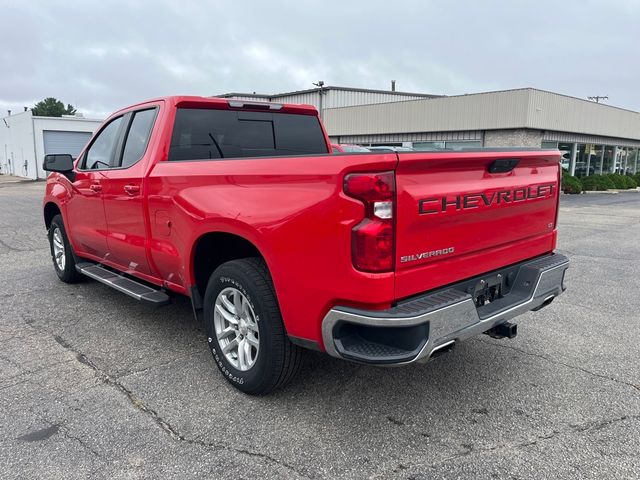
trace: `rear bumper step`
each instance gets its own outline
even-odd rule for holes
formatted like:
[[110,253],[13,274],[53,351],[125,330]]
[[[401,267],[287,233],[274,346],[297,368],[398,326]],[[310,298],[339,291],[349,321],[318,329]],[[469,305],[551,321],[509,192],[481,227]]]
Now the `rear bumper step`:
[[76,264],[76,269],[81,273],[89,277],[115,289],[139,301],[155,306],[161,306],[170,303],[170,298],[164,291],[155,289],[129,278],[125,277],[105,268],[100,265],[88,262],[84,262]]
[[[400,302],[392,308],[381,311],[373,311],[337,306],[330,310],[322,321],[322,333],[326,352],[333,356],[364,363],[388,365],[425,361],[452,348],[455,343],[476,335],[489,331],[497,336],[513,338],[518,330],[507,321],[529,310],[538,310],[547,305],[565,290],[563,283],[565,272],[569,265],[568,257],[558,254],[553,254],[518,264],[449,286],[444,289],[420,295]],[[504,289],[503,295],[488,303],[477,301],[477,286],[491,283],[500,278]]]

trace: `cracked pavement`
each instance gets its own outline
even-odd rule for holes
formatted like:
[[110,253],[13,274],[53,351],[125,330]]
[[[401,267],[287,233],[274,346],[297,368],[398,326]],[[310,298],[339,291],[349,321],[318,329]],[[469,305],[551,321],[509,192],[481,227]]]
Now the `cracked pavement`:
[[484,336],[462,343],[453,352],[425,365],[386,369],[355,365],[310,352],[301,375],[291,386],[268,397],[254,398],[238,393],[217,373],[200,326],[193,320],[188,300],[179,297],[171,306],[153,310],[93,281],[69,286],[58,281],[52,267],[40,211],[43,183],[0,184],[0,469],[0,478],[221,478],[403,478],[640,478],[640,201],[640,193],[562,196],[559,250],[571,257],[567,292],[546,309],[522,316],[516,340],[495,340]]

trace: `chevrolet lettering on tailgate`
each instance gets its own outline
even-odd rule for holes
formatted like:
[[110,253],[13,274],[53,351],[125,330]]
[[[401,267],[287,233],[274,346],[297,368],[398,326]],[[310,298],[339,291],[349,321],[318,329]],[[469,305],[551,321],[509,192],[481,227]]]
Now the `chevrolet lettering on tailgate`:
[[497,205],[537,200],[554,197],[556,185],[552,183],[544,183],[546,184],[533,185],[510,189],[494,191],[490,193],[484,192],[464,194],[453,196],[434,197],[430,198],[422,199],[418,202],[419,214],[423,215],[428,214],[435,214],[447,211],[449,209],[453,209],[457,211],[479,208],[489,208]]

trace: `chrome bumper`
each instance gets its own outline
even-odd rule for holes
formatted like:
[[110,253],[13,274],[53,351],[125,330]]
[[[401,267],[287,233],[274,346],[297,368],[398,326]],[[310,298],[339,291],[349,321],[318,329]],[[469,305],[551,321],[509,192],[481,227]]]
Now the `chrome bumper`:
[[[322,333],[325,349],[332,356],[369,364],[398,365],[429,360],[435,352],[453,344],[484,332],[525,312],[542,308],[565,290],[563,283],[565,272],[569,265],[568,257],[558,254],[552,254],[512,266],[453,285],[445,289],[422,295],[401,302],[393,308],[382,311],[370,311],[337,306],[328,311],[322,322]],[[470,285],[490,277],[506,278],[508,274],[511,279],[508,293],[488,304],[477,307],[470,290]]]

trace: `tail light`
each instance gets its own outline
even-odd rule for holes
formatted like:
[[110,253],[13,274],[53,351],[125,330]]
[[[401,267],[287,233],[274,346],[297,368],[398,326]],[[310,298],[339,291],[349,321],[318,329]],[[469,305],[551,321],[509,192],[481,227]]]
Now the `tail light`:
[[[560,199],[560,192],[562,189],[562,180],[563,170],[560,163],[558,163],[558,170],[557,181],[556,194],[557,198],[553,228],[556,229],[558,224],[558,220]],[[555,249],[555,242],[553,246]]]
[[344,180],[344,192],[349,196],[362,201],[365,207],[365,218],[352,229],[352,261],[355,268],[362,271],[378,273],[392,271],[394,267],[395,235],[394,211],[395,207],[395,179],[394,172],[383,172],[379,173],[360,173],[347,175]]

